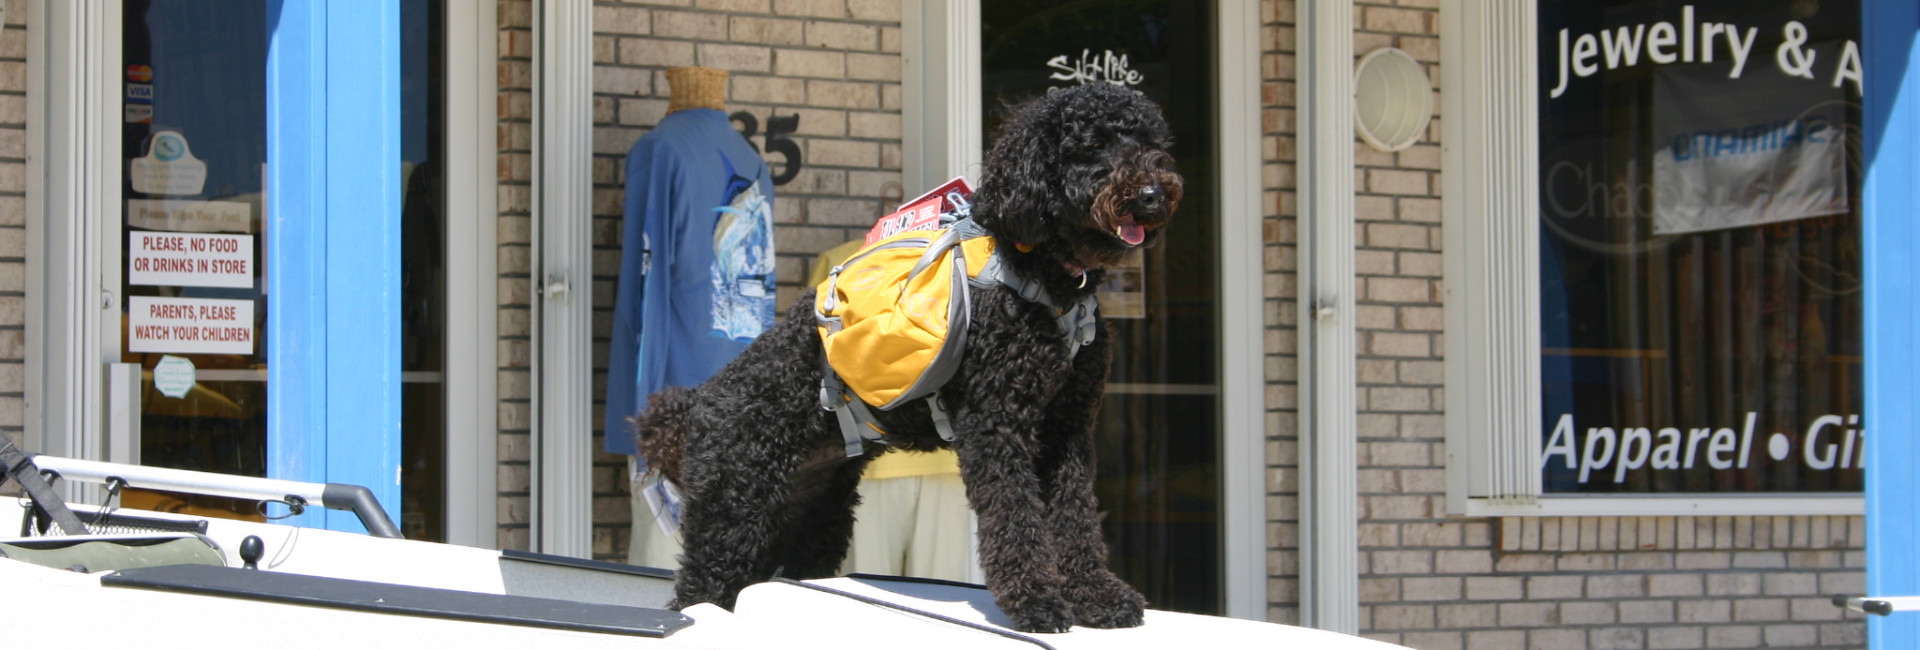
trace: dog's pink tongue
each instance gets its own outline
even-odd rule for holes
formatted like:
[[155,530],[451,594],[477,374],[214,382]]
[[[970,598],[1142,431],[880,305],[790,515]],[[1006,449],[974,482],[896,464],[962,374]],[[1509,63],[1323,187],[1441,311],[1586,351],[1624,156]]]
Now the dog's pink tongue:
[[1130,246],[1137,246],[1145,240],[1145,230],[1134,222],[1130,217],[1122,215],[1118,218],[1118,222],[1115,228],[1114,234]]

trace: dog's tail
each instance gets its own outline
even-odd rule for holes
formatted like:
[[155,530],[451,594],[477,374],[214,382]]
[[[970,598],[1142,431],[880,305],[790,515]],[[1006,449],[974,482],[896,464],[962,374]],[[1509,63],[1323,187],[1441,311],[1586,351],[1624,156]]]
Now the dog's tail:
[[692,402],[690,389],[681,387],[670,387],[650,395],[648,408],[631,419],[636,432],[636,445],[646,460],[650,468],[676,484],[681,484],[681,470]]

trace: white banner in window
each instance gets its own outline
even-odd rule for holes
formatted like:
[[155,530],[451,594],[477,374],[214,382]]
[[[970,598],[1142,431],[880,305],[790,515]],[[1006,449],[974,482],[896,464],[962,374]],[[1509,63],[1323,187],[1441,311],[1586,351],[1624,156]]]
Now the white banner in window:
[[1846,157],[1846,102],[1823,97],[1817,86],[1760,79],[1730,80],[1701,78],[1701,71],[1669,66],[1658,70],[1653,101],[1656,107],[1655,202],[1654,233],[1668,235],[1751,226],[1849,212]]
[[134,352],[238,354],[251,355],[254,351],[254,302],[249,300],[202,299],[135,296],[129,298],[128,317],[128,350]]

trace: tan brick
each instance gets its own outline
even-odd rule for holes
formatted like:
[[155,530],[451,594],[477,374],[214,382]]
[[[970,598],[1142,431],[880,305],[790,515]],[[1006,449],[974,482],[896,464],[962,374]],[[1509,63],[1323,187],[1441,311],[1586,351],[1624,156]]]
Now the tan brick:
[[872,168],[877,164],[879,151],[876,143],[860,141],[823,139],[807,139],[803,150],[809,165],[867,168]]
[[1370,629],[1387,630],[1424,630],[1434,628],[1435,612],[1433,606],[1415,605],[1376,605],[1362,608],[1371,610],[1373,623]]
[[1818,627],[1811,625],[1765,625],[1763,629],[1763,637],[1768,647],[1794,647],[1799,648],[1810,647],[1817,643],[1818,637]]
[[592,28],[597,33],[628,35],[648,35],[651,29],[651,13],[643,8],[597,6],[593,7]]
[[1385,332],[1378,332],[1366,336],[1371,343],[1368,347],[1368,352],[1375,355],[1393,357],[1429,357],[1432,353],[1432,337],[1427,334],[1416,334]]
[[1687,649],[1704,647],[1704,629],[1696,627],[1654,627],[1647,630],[1647,647],[1655,650],[1670,649]]
[[666,115],[670,102],[664,98],[623,98],[619,103],[619,124],[630,127],[653,127]]
[[685,39],[699,41],[714,41],[725,42],[728,34],[728,17],[720,14],[676,11],[654,11],[652,18],[653,34],[663,38]]
[[773,13],[777,15],[786,15],[805,16],[821,18],[843,18],[847,16],[847,6],[845,0],[774,0]]
[[806,44],[813,47],[844,51],[877,51],[879,43],[877,26],[818,21],[812,21],[806,24]]
[[902,117],[897,113],[879,113],[855,112],[848,114],[849,134],[856,137],[890,140],[899,140],[902,136]]
[[695,64],[695,48],[694,43],[646,38],[628,38],[620,40],[619,49],[619,59],[621,63],[631,65],[674,67],[690,66]]
[[1757,574],[1708,574],[1706,578],[1706,594],[1714,596],[1747,596],[1758,595],[1761,591],[1761,576]]
[[775,45],[799,45],[805,42],[805,22],[798,20],[786,20],[755,16],[733,16],[730,20],[730,34],[732,42],[741,43],[757,43]]
[[898,54],[878,54],[848,53],[847,58],[847,78],[857,80],[889,81],[898,82],[902,79],[901,58]]
[[847,13],[850,18],[862,21],[885,22],[897,23],[901,21],[901,0],[846,0]]
[[[1492,551],[1483,550],[1438,550],[1434,555],[1436,567],[1440,573],[1455,575],[1466,575],[1492,573],[1495,569],[1495,563]],[[1505,567],[1507,558],[1513,558],[1524,561],[1525,554],[1508,554],[1502,557],[1502,571],[1512,570]]]
[[846,77],[846,66],[847,55],[841,52],[791,49],[782,49],[773,51],[774,73],[783,77],[804,77],[842,79]]
[[718,11],[764,14],[769,12],[770,6],[768,0],[696,0],[695,6],[700,9]]
[[772,49],[763,46],[714,43],[701,43],[697,45],[696,57],[699,65],[736,72],[768,72],[772,70]]
[[1707,645],[1711,648],[1750,648],[1761,647],[1761,629],[1757,626],[1714,626],[1707,629]]
[[1418,411],[1432,410],[1433,402],[1430,390],[1422,388],[1407,388],[1377,387],[1367,389],[1366,407],[1371,410],[1389,412]]
[[1432,300],[1433,285],[1430,280],[1419,279],[1374,277],[1365,279],[1366,294],[1365,299],[1370,302],[1393,303],[1426,303]]
[[1498,618],[1499,626],[1507,628],[1536,627],[1554,624],[1560,605],[1556,603],[1519,602],[1521,603],[1502,603],[1498,605]]
[[1597,601],[1575,600],[1561,603],[1559,609],[1559,623],[1565,625],[1602,625],[1616,622],[1616,611],[1614,603]]
[[1438,223],[1442,220],[1442,204],[1441,199],[1413,197],[1402,197],[1397,199],[1400,220],[1405,222]]
[[768,104],[799,104],[806,103],[807,89],[806,80],[742,75],[731,77],[731,99],[741,102]]
[[1430,230],[1429,226],[1395,223],[1367,223],[1363,225],[1365,236],[1364,246],[1371,248],[1426,250],[1430,248],[1429,234]]
[[652,95],[652,75],[650,71],[642,69],[595,66],[592,71],[593,79],[593,92],[597,93],[627,95]]
[[877,204],[871,200],[831,199],[808,199],[807,204],[809,223],[822,225],[859,226],[871,225],[877,217]]
[[873,83],[814,80],[807,80],[806,85],[806,102],[810,105],[818,107],[850,108],[855,109],[870,109],[879,107],[878,89]]
[[1675,621],[1675,601],[1663,600],[1628,600],[1619,603],[1619,610],[1620,622],[1634,624],[1665,623],[1671,623]]

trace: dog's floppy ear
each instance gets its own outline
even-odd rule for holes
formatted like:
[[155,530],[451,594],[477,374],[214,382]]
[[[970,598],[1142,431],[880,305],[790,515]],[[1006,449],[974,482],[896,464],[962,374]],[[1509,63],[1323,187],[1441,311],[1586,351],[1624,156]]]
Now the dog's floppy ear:
[[986,156],[986,175],[975,197],[975,218],[990,231],[1003,238],[1022,244],[1041,245],[1052,236],[1051,222],[1063,211],[1064,198],[1049,182],[1057,179],[1058,162],[1061,155],[1059,127],[1043,117],[1052,107],[1051,96],[1043,96],[1012,109],[1013,113],[1003,125],[998,139]]

